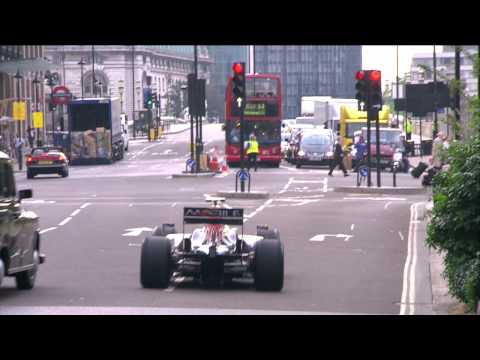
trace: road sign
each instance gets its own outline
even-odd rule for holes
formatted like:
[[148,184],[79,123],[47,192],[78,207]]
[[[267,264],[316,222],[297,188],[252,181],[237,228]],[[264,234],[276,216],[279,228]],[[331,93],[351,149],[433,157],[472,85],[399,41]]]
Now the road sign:
[[33,122],[34,128],[43,128],[43,112],[34,112],[33,115]]
[[64,86],[58,86],[53,89],[51,96],[51,102],[54,104],[60,105],[62,104],[66,104],[72,100],[72,95],[68,88]]
[[13,117],[15,120],[22,121],[26,120],[26,103],[23,101],[14,101],[13,104]]

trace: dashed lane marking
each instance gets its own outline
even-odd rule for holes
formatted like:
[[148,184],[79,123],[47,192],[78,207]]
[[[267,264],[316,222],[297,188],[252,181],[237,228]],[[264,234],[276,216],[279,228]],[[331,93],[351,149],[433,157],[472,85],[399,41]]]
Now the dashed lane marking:
[[39,234],[43,234],[50,231],[57,229],[57,227],[52,227],[39,231]]
[[67,218],[62,221],[62,222],[57,225],[62,226],[66,224],[73,219],[71,218],[73,217],[67,217]]

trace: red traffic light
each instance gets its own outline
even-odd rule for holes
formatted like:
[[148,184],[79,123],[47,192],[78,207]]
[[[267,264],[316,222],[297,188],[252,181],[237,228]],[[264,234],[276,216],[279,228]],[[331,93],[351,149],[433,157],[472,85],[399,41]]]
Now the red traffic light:
[[233,71],[237,74],[243,74],[244,72],[244,68],[242,64],[240,63],[234,63],[233,67]]
[[381,80],[381,71],[375,70],[370,72],[370,80],[377,82],[377,81]]
[[365,72],[363,71],[357,71],[356,75],[356,79],[359,80],[363,80],[365,77]]

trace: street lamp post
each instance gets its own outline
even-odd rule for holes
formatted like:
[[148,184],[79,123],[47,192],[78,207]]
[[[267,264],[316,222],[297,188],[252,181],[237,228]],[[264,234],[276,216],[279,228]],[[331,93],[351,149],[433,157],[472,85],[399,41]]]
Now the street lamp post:
[[80,64],[81,72],[81,97],[83,100],[84,96],[84,90],[83,67],[86,64],[83,59],[83,56],[78,64],[79,66]]
[[[39,96],[38,91],[38,86],[40,82],[37,77],[37,74],[32,82],[34,84],[35,92],[35,111],[37,112],[39,111],[38,104],[38,100]],[[41,146],[40,137],[40,128],[37,127],[37,145],[38,147]]]
[[124,88],[123,86],[119,86],[118,88],[120,99],[120,103],[121,113],[125,113],[123,111],[123,96]]
[[[19,72],[19,70],[17,70],[17,72],[15,76],[13,77],[17,80],[16,83],[16,95],[17,101],[20,101],[20,80],[24,78],[23,77]],[[18,131],[17,131],[19,139],[21,136],[21,122],[18,122],[18,126],[17,127]],[[21,170],[21,167],[20,168]]]
[[[138,109],[141,109],[140,99],[140,95],[141,87],[139,86],[137,86],[136,89],[137,98],[138,102]],[[133,129],[136,131],[136,128]],[[139,81],[136,82],[139,83]]]

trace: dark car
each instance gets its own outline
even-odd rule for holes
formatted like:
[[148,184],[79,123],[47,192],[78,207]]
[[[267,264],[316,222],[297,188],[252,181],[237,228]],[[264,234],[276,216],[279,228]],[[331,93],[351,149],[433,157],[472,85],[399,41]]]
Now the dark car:
[[5,276],[11,276],[16,278],[16,284],[18,289],[32,289],[34,286],[39,265],[45,261],[45,256],[40,253],[40,236],[38,231],[39,219],[37,215],[31,211],[22,210],[21,199],[32,198],[32,190],[28,189],[19,191],[17,196],[14,176],[11,161],[6,153],[0,152],[0,285]]
[[61,149],[57,147],[39,147],[32,149],[31,153],[27,155],[26,161],[27,167],[27,178],[30,179],[39,174],[58,174],[63,177],[67,177],[69,173],[69,162],[67,157]]
[[304,132],[300,138],[297,145],[294,150],[294,161],[298,169],[303,165],[329,165],[331,160],[333,157],[334,144],[333,137],[327,130],[323,131],[312,131]]

